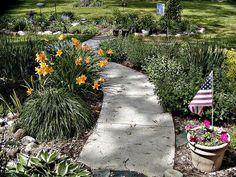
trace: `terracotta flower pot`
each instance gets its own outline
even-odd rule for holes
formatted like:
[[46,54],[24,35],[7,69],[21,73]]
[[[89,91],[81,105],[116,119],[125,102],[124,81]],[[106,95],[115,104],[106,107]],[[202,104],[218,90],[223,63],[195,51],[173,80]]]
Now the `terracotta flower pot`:
[[[210,146],[212,147],[197,144],[193,142],[190,142],[190,135],[188,132],[187,136],[188,142],[188,146],[189,146],[191,150],[191,154],[192,162],[195,167],[201,171],[208,172],[216,171],[220,169],[224,155],[226,148],[227,150],[228,143],[226,143],[216,146]],[[228,135],[230,138],[229,134]]]

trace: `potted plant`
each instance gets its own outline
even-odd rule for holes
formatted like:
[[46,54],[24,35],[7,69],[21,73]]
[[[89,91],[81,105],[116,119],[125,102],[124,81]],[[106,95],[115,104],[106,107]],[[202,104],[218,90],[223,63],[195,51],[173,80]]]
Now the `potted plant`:
[[153,16],[150,14],[147,14],[143,15],[140,19],[140,24],[141,30],[144,36],[145,35],[149,35],[151,29],[153,28],[154,20]]
[[195,167],[201,171],[208,172],[217,171],[221,166],[225,151],[230,141],[230,136],[227,132],[227,131],[221,128],[217,127],[210,126],[210,122],[208,120],[204,120],[203,125],[199,126],[195,126],[191,124],[187,124],[185,127],[187,134],[188,146],[190,147],[191,153],[192,162]]

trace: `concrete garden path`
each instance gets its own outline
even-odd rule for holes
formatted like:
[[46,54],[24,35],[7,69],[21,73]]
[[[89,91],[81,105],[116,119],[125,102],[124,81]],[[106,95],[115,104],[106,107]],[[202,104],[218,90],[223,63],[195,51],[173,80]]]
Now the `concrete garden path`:
[[80,155],[79,160],[94,169],[128,170],[142,173],[150,177],[155,176],[162,177],[165,170],[169,168],[173,168],[174,163],[175,143],[175,138],[173,121],[171,115],[168,113],[164,113],[153,90],[154,86],[149,82],[147,76],[141,73],[121,65],[111,62],[104,70],[102,74],[106,80],[103,88],[104,98],[101,113],[94,131],[87,141]]

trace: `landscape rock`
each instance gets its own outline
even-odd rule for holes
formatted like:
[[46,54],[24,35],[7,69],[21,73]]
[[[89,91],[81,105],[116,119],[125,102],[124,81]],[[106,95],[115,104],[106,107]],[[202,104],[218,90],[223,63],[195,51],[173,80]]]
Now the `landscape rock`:
[[95,170],[96,169],[92,170],[92,173],[94,177],[110,177],[110,170],[103,169],[105,170],[101,169]]
[[0,127],[0,134],[2,134],[4,132],[5,128],[6,127]]
[[205,28],[201,27],[203,28],[198,29],[197,32],[199,33],[203,33],[205,30]]
[[33,149],[38,147],[38,145],[36,143],[32,142],[28,144],[25,148],[25,152],[28,153],[33,151]]
[[21,140],[22,144],[26,146],[27,145],[30,143],[37,141],[32,137],[30,136],[24,136]]
[[14,134],[14,138],[17,140],[19,140],[24,137],[24,136],[26,132],[24,129],[18,129]]
[[45,31],[41,33],[43,34],[41,35],[52,35],[52,31]]
[[182,35],[178,33],[174,36],[179,37]]
[[18,152],[19,154],[20,150],[17,148],[13,148],[15,149],[11,149],[7,152],[7,156],[11,158],[15,158]]
[[77,26],[81,23],[78,22],[74,22],[70,25],[75,26]]
[[63,33],[60,31],[56,31],[58,32],[54,32],[53,35],[59,35]]
[[9,127],[13,127],[11,126],[13,125],[15,121],[13,120],[11,120],[7,122],[7,124]]
[[15,113],[9,112],[7,115],[7,120],[11,120],[17,118],[19,116]]
[[36,33],[39,35],[42,35],[43,33],[44,32],[40,31]]
[[172,169],[167,169],[164,173],[164,177],[183,177],[183,174],[180,172],[176,170]]
[[17,34],[21,36],[23,36],[27,34],[23,31],[18,31]]

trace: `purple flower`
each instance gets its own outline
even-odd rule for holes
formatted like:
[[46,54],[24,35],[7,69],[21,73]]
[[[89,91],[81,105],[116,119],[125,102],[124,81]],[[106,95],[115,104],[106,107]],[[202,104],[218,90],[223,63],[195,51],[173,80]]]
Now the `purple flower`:
[[185,130],[189,130],[193,128],[193,125],[192,124],[188,124],[185,126]]
[[210,126],[210,122],[208,120],[204,120],[203,123],[205,127],[205,128],[209,128]]
[[220,138],[221,141],[225,143],[228,143],[229,142],[229,138],[227,133],[223,132],[225,133],[221,133]]

